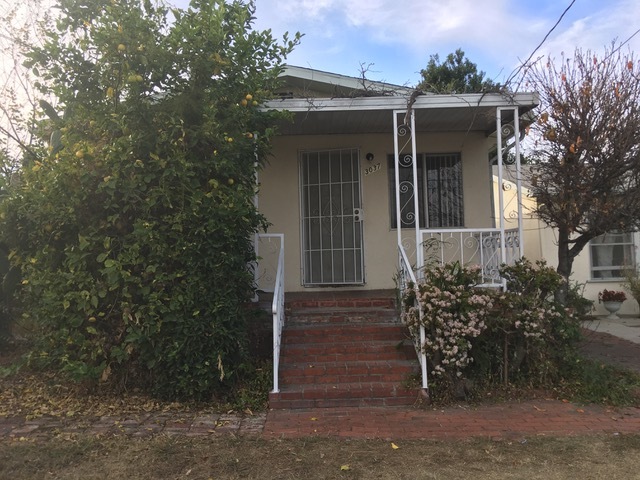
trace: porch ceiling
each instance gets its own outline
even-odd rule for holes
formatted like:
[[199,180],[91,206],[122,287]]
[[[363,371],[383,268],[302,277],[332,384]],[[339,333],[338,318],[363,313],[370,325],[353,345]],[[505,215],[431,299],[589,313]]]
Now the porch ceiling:
[[[354,134],[377,133],[393,133],[393,110],[406,110],[407,100],[403,97],[366,97],[351,99],[288,99],[269,102],[265,109],[287,110],[293,113],[294,122],[283,122],[280,126],[280,133],[287,135]],[[459,96],[426,95],[418,97],[413,107],[416,113],[416,130],[420,132],[453,132],[482,131],[489,135],[495,131],[496,107],[519,105],[521,115],[534,108],[537,103],[537,97],[533,94],[519,94],[514,97],[514,102],[506,102],[504,97],[497,95],[474,95]],[[509,122],[514,119],[508,110],[504,115],[503,120]]]

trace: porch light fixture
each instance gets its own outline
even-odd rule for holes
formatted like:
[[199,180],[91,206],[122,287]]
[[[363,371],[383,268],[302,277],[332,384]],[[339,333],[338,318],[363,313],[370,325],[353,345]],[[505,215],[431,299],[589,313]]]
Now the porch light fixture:
[[367,153],[365,157],[367,161],[372,162],[374,159],[374,154],[369,152],[370,153]]

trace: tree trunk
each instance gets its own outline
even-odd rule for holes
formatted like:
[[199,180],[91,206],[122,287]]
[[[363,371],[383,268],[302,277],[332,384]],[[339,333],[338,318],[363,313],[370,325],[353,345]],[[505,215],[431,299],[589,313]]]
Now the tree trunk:
[[571,275],[573,261],[575,257],[571,251],[571,245],[569,241],[569,234],[566,228],[560,228],[558,238],[558,262],[557,271],[563,278],[563,282],[559,290],[555,294],[555,300],[561,304],[566,305],[568,296],[570,275]]

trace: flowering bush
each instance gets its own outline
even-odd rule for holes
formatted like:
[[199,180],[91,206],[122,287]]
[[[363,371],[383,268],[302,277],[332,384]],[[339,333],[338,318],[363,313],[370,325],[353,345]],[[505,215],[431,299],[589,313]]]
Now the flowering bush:
[[501,371],[503,383],[508,383],[515,375],[530,383],[544,383],[556,377],[563,362],[572,357],[571,348],[578,335],[578,317],[555,301],[554,295],[561,286],[564,279],[543,261],[539,261],[534,264],[523,258],[512,265],[501,266],[500,273],[507,282],[507,290],[499,294],[494,301],[495,307],[491,327],[494,334],[495,350],[501,352],[494,371]]
[[[424,281],[416,285],[410,285],[403,298],[403,319],[410,329],[416,329],[422,321],[426,331],[426,340],[423,347],[433,367],[432,374],[440,376],[446,373],[456,377],[462,376],[462,371],[474,360],[469,353],[472,347],[471,339],[478,337],[486,328],[486,320],[492,307],[490,296],[472,288],[480,281],[479,267],[463,267],[458,262],[435,267],[426,271]],[[421,320],[416,302],[422,307],[423,315]]]
[[543,262],[532,263],[522,259],[513,265],[500,267],[500,275],[507,280],[507,291],[492,291],[475,287],[480,283],[480,267],[464,267],[457,263],[443,265],[426,270],[424,281],[409,287],[403,296],[403,319],[414,333],[421,323],[425,328],[426,340],[423,346],[429,362],[431,375],[436,379],[436,388],[448,387],[460,392],[460,382],[464,383],[464,391],[477,380],[490,383],[500,381],[505,384],[518,380],[528,385],[547,386],[562,377],[562,369],[574,358],[574,346],[579,334],[579,319],[554,300],[554,294],[561,286],[562,278]]
[[605,302],[621,302],[625,301],[627,297],[623,291],[618,291],[608,290],[604,289],[603,291],[598,293],[598,299],[600,303]]

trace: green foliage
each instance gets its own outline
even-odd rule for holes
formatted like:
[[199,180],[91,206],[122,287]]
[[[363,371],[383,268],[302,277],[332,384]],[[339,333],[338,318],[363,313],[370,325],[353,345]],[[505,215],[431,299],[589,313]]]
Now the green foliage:
[[601,403],[618,406],[636,406],[640,396],[640,376],[634,372],[587,359],[579,359],[567,368],[566,379],[558,386],[561,394],[574,400],[589,403]]
[[625,279],[623,285],[631,294],[634,299],[640,304],[640,272],[636,269],[628,269],[624,271]]
[[426,69],[421,70],[422,82],[417,86],[424,91],[441,94],[450,94],[455,93],[459,94],[470,93],[495,92],[500,90],[500,85],[485,77],[485,72],[477,70],[477,65],[465,57],[464,51],[458,49],[453,53],[447,55],[446,60],[441,63],[438,54],[431,55]]
[[273,367],[270,359],[256,362],[249,365],[247,369],[243,372],[229,399],[229,407],[234,410],[239,411],[264,411],[268,408],[269,398],[269,392],[273,385]]
[[12,315],[11,308],[12,298],[20,279],[19,268],[10,264],[8,249],[0,244],[0,343],[8,339],[11,333]]
[[494,298],[495,315],[489,327],[493,337],[487,346],[494,361],[488,370],[492,376],[501,371],[503,383],[515,380],[537,386],[549,386],[561,378],[566,364],[576,357],[576,345],[579,338],[579,317],[555,301],[555,293],[563,284],[563,278],[543,261],[538,261],[534,264],[523,258],[512,265],[504,266],[500,269],[501,276],[507,280],[507,291],[499,294]]
[[587,316],[593,309],[595,302],[584,297],[583,295],[584,289],[584,285],[577,282],[572,282],[569,286],[566,302],[566,307],[574,311],[576,315],[580,318]]
[[48,148],[21,171],[21,180],[1,205],[3,238],[11,248],[12,264],[22,269],[23,279],[20,294],[25,317],[41,328],[40,344],[31,356],[32,362],[52,365],[81,380],[147,387],[166,397],[206,398],[232,381],[246,360],[246,304],[253,292],[253,278],[246,266],[254,259],[253,234],[267,224],[254,205],[256,164],[267,156],[275,113],[261,112],[256,103],[268,99],[284,59],[300,37],[278,43],[268,31],[252,31],[254,4],[240,1],[194,0],[188,10],[171,9],[145,1],[61,0],[58,23],[48,26],[48,42],[31,50],[28,64],[40,79],[42,93],[56,102],[41,102],[45,115],[40,123],[41,136],[49,142]]

